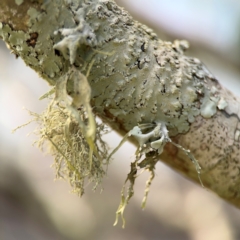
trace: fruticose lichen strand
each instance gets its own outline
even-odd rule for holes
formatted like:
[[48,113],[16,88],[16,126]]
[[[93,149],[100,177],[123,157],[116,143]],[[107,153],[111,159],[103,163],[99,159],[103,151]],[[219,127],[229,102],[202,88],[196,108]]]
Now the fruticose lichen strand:
[[[109,162],[107,157],[108,153],[108,149],[106,144],[102,139],[102,135],[108,132],[106,127],[101,123],[97,123],[96,130],[97,134],[95,143],[95,147],[98,153],[90,156],[91,150],[83,131],[79,126],[78,121],[72,117],[66,109],[65,103],[59,103],[52,101],[47,109],[43,113],[39,114],[31,112],[30,113],[33,117],[33,121],[37,122],[39,125],[35,132],[39,136],[35,143],[38,147],[42,149],[47,147],[47,151],[54,157],[54,166],[56,170],[56,178],[62,178],[68,181],[72,187],[74,192],[81,196],[83,195],[86,185],[93,184],[94,191],[98,185],[101,184],[102,178],[105,176],[107,167]],[[86,117],[84,110],[79,111],[79,116]],[[87,118],[85,117],[82,121],[87,122]]]

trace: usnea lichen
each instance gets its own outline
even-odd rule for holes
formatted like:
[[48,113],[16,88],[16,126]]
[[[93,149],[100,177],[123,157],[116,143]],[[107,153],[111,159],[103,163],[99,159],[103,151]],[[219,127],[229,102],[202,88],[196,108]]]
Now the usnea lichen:
[[[73,192],[75,192],[81,196],[84,192],[85,182],[87,180],[94,183],[94,189],[98,186],[106,172],[107,166],[109,162],[107,145],[102,139],[102,135],[107,132],[106,126],[102,123],[95,123],[95,117],[92,112],[89,101],[89,97],[91,92],[86,77],[77,70],[73,68],[66,75],[60,78],[54,89],[41,98],[43,98],[55,92],[55,97],[46,110],[41,114],[30,112],[34,117],[33,121],[39,122],[39,128],[35,131],[39,137],[35,144],[42,149],[47,145],[49,153],[54,157],[54,165],[56,169],[56,177],[68,180],[73,188]],[[79,85],[74,87],[75,92],[71,92],[71,96],[67,92],[67,83],[72,81],[72,84]]]
[[[54,166],[56,170],[56,178],[62,178],[70,182],[71,186],[73,187],[73,191],[81,196],[84,192],[85,185],[86,180],[94,183],[94,189],[98,186],[106,172],[108,162],[106,161],[107,157],[107,145],[102,140],[102,134],[107,133],[104,124],[97,124],[96,131],[97,133],[95,142],[96,149],[98,153],[97,155],[93,154],[90,159],[90,148],[86,139],[79,126],[78,122],[70,117],[64,106],[51,103],[47,110],[42,115],[34,114],[34,119],[39,125],[37,132],[39,139],[36,143],[40,148],[47,147],[49,152],[54,158]],[[83,121],[87,121],[84,111],[79,111],[84,118]]]

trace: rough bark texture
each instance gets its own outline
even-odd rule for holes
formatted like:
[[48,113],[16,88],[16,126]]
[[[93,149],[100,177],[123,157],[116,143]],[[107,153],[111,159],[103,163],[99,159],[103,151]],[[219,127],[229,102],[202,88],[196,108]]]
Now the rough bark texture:
[[[1,1],[0,6],[0,35],[16,55],[22,57],[24,61],[52,85],[56,85],[59,78],[65,76],[72,65],[86,75],[90,64],[91,68],[88,80],[92,90],[91,103],[95,113],[118,132],[125,134],[140,124],[160,125],[166,127],[173,142],[177,143],[190,150],[201,166],[201,177],[203,184],[223,198],[235,205],[240,207],[239,174],[240,165],[238,156],[240,152],[239,138],[240,134],[239,113],[239,99],[223,88],[198,59],[185,56],[184,52],[188,48],[186,41],[164,42],[157,38],[151,29],[133,20],[125,11],[110,0],[57,0],[45,1],[43,5],[38,1],[25,1],[17,7],[14,1]],[[168,142],[163,129],[156,135],[152,136],[146,140],[141,140],[148,132],[140,133],[141,141],[134,136],[141,148],[148,144],[147,156],[150,151],[155,151],[155,156],[191,179],[198,182],[198,175],[194,166],[183,150]],[[72,96],[77,93],[70,79],[68,86],[68,94]],[[164,150],[160,157],[161,148],[165,145]]]

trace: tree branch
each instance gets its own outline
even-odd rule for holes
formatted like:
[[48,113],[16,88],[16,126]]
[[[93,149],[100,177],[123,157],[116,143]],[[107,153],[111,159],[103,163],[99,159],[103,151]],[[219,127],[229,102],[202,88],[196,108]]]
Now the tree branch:
[[[188,152],[180,148],[176,144],[190,150],[201,166],[201,179],[205,186],[236,206],[240,207],[240,193],[238,187],[240,181],[239,174],[240,165],[238,156],[240,152],[239,138],[240,134],[239,114],[239,105],[240,99],[222,87],[214,77],[199,60],[183,55],[188,46],[186,41],[162,42],[151,29],[133,20],[125,11],[110,0],[81,0],[77,1],[71,0],[47,1],[43,4],[38,1],[25,1],[18,7],[14,1],[5,1],[0,2],[0,35],[16,55],[22,57],[26,64],[37,71],[40,75],[52,85],[57,85],[60,79],[66,77],[67,86],[66,93],[76,100],[77,93],[71,71],[72,66],[86,76],[91,88],[91,105],[95,113],[115,130],[124,135],[128,133],[132,140],[140,147],[138,153],[152,164],[152,159],[160,159],[173,168],[194,181],[199,182],[196,163],[192,158],[194,164],[190,161]],[[87,106],[82,100],[77,102]],[[80,78],[84,82],[82,74]],[[74,101],[75,107],[79,107]]]

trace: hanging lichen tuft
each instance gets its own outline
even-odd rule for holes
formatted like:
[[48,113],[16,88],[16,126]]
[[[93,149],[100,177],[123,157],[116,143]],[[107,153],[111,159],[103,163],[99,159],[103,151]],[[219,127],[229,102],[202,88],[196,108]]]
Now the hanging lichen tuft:
[[[94,189],[100,183],[105,173],[108,163],[106,160],[107,152],[107,148],[101,137],[106,131],[104,124],[97,124],[96,129],[97,132],[96,137],[96,148],[98,152],[98,156],[93,154],[91,162],[89,161],[90,157],[90,148],[78,124],[75,120],[70,118],[64,107],[60,105],[54,105],[51,103],[48,109],[43,114],[39,115],[35,114],[35,121],[39,122],[39,127],[37,131],[40,136],[36,143],[37,143],[40,148],[48,147],[48,151],[54,158],[54,166],[56,170],[56,177],[68,180],[73,188],[73,192],[75,192],[81,196],[84,192],[85,180],[87,180],[94,183]],[[87,120],[82,111],[83,122]]]
[[[102,139],[102,135],[108,132],[105,125],[101,123],[96,123],[95,118],[90,105],[90,98],[91,90],[88,84],[86,77],[74,68],[71,68],[66,75],[62,76],[57,83],[54,89],[50,91],[50,95],[55,91],[55,99],[51,102],[46,110],[42,114],[30,113],[35,118],[32,120],[37,122],[39,127],[35,132],[39,135],[39,139],[35,143],[42,149],[46,147],[48,152],[54,157],[54,166],[56,170],[56,177],[68,180],[76,193],[81,196],[84,192],[84,188],[86,181],[94,183],[94,190],[101,181],[106,172],[107,166],[109,161],[106,144]],[[74,91],[71,91],[71,85],[74,85]],[[48,95],[47,93],[43,98]]]

